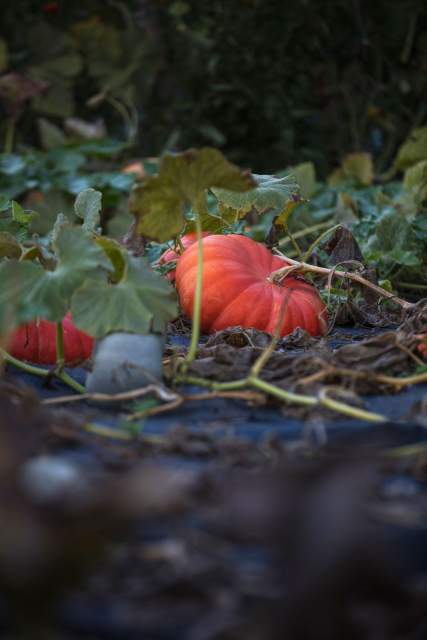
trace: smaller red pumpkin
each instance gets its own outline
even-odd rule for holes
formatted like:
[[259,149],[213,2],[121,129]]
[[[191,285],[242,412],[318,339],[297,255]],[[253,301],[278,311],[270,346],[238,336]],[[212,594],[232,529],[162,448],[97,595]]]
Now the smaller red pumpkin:
[[[56,361],[56,323],[40,319],[21,326],[15,330],[9,338],[8,352],[15,358],[36,364],[47,365],[54,365]],[[69,313],[62,320],[63,332],[65,365],[76,365],[88,359],[92,353],[94,339],[75,327]]]
[[[162,255],[159,260],[159,264],[168,264],[169,262],[176,261],[180,258],[180,254],[179,254],[173,249],[169,247]],[[186,234],[181,238],[181,242],[185,250],[192,245],[197,242],[197,233],[193,232]],[[167,273],[165,277],[171,282],[175,282],[176,272],[175,268]],[[205,237],[211,234],[208,232],[202,232],[202,236]]]
[[427,359],[427,333],[423,333],[425,334],[417,334],[415,337],[420,340],[419,341],[417,348],[418,352],[426,359]]
[[134,174],[137,178],[141,180],[146,176],[145,171],[143,163],[140,161],[133,161],[125,166],[125,167],[121,169],[122,173],[127,173]]

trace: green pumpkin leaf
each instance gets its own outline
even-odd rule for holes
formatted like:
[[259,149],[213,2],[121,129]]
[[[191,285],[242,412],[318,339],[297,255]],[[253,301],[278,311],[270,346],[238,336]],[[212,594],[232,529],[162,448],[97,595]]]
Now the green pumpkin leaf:
[[53,321],[61,321],[69,308],[71,296],[87,277],[102,278],[106,272],[112,271],[112,266],[104,252],[88,235],[83,229],[66,227],[60,230],[56,239],[55,248],[58,261],[54,271],[45,271],[42,266],[28,261],[18,262],[14,260],[8,261],[0,265],[0,307],[7,307],[10,311],[8,315],[14,318],[17,324],[39,317]]
[[37,122],[39,130],[39,134],[42,147],[47,150],[64,146],[67,142],[67,138],[61,128],[44,118],[38,118]]
[[106,236],[98,236],[95,240],[100,247],[104,250],[111,262],[114,268],[114,272],[110,277],[110,281],[116,283],[122,279],[125,271],[126,263],[123,246],[118,242],[113,239]]
[[10,209],[11,205],[11,203],[10,199],[5,196],[1,194],[0,195],[0,213],[1,213]]
[[62,213],[59,213],[56,219],[50,234],[50,240],[53,245],[56,245],[60,232],[66,227],[71,227],[71,223],[68,217]]
[[374,168],[371,154],[366,152],[349,153],[344,159],[342,165],[342,170],[347,178],[354,178],[361,186],[368,186],[373,183],[374,173]]
[[76,326],[96,338],[100,338],[114,331],[123,331],[137,333],[164,332],[166,323],[177,315],[176,295],[170,284],[160,276],[152,271],[143,259],[124,254],[126,262],[122,279],[116,285],[105,281],[88,280],[74,293],[71,303],[71,312]]
[[427,159],[412,166],[405,171],[403,184],[404,188],[414,196],[420,202],[424,200],[427,196]]
[[0,258],[5,258],[3,257],[19,259],[21,255],[22,250],[20,245],[14,237],[14,236],[7,232],[0,232]]
[[299,187],[291,176],[278,177],[269,175],[261,175],[253,174],[252,178],[256,181],[256,187],[251,190],[241,193],[237,193],[224,188],[212,188],[211,190],[220,202],[220,204],[235,210],[238,218],[243,218],[247,213],[253,209],[262,214],[271,209],[276,210],[278,214],[284,210],[289,202],[293,200],[300,202]]
[[206,197],[207,190],[216,187],[230,190],[229,193],[246,191],[256,186],[252,176],[229,162],[217,149],[203,148],[199,150],[191,150],[175,155],[168,154],[163,157],[158,175],[145,180],[143,184],[136,184],[132,192],[130,202],[130,209],[137,219],[137,231],[146,237],[160,242],[164,242],[178,235],[185,225],[185,212],[190,207],[200,215],[207,214]]
[[413,130],[403,144],[399,148],[393,164],[393,170],[396,171],[404,170],[413,165],[423,160],[427,160],[427,126]]
[[92,188],[88,188],[78,194],[74,207],[76,215],[84,220],[82,227],[89,231],[95,231],[100,223],[100,217],[102,205],[102,193]]
[[302,198],[307,199],[311,198],[318,189],[319,187],[316,178],[316,173],[314,164],[311,162],[304,162],[289,168],[289,172],[299,186]]
[[36,215],[37,215],[34,211],[24,210],[22,206],[18,203],[16,201],[12,201],[11,206],[12,220],[25,227],[28,227],[33,220]]
[[25,159],[21,156],[16,154],[12,154],[2,153],[0,156],[0,174],[4,174],[10,176],[15,175],[21,172],[25,167]]

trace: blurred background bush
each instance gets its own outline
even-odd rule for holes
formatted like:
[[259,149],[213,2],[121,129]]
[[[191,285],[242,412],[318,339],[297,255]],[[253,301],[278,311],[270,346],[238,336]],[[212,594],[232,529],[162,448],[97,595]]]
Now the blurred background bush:
[[425,0],[376,1],[361,0],[216,0],[210,3],[197,0],[90,0],[78,2],[22,0],[3,4],[0,28],[0,142],[6,152],[30,146],[52,149],[74,141],[111,137],[132,143],[130,156],[155,156],[165,150],[204,145],[219,146],[231,159],[260,173],[270,172],[305,161],[314,161],[322,178],[350,151],[367,151],[373,153],[377,172],[385,171],[408,132],[424,123],[427,113],[427,10]]

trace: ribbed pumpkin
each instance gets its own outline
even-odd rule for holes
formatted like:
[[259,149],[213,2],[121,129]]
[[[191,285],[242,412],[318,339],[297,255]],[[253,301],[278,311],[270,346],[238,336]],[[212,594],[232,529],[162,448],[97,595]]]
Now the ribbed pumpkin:
[[[211,235],[203,239],[203,277],[201,327],[203,332],[210,333],[237,325],[248,328],[254,328],[273,333],[283,304],[285,309],[281,335],[290,334],[296,327],[301,327],[314,336],[325,334],[327,326],[326,310],[315,287],[298,277],[287,277],[280,285],[269,282],[268,278],[272,272],[286,265],[284,261],[275,256],[263,245],[243,236],[237,235]],[[189,247],[179,259],[176,272],[176,284],[183,312],[188,316],[192,317],[198,261],[197,243]]]
[[[35,364],[52,365],[56,363],[56,323],[40,319],[24,325],[15,330],[9,338],[8,352],[17,359],[27,361]],[[69,313],[62,320],[65,363],[69,365],[76,365],[88,359],[91,355],[94,341],[91,337],[76,328],[72,321]]]
[[[170,248],[165,251],[162,255],[159,260],[159,264],[166,264],[170,262],[178,260],[180,256],[174,249]],[[186,234],[181,238],[181,242],[185,250],[186,249],[197,241],[197,235],[194,231],[190,233]],[[176,270],[174,269],[166,273],[166,278],[171,282],[175,281],[176,274]],[[203,237],[210,235],[209,232],[202,232]]]

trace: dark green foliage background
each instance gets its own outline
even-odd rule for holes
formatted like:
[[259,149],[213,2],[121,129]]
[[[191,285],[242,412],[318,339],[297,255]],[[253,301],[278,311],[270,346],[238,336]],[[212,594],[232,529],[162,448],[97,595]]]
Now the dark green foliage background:
[[[178,149],[208,144],[218,146],[233,160],[258,172],[269,172],[306,160],[314,160],[321,175],[326,175],[348,151],[364,149],[374,154],[378,172],[388,166],[397,146],[413,127],[420,126],[427,116],[427,9],[424,0],[379,0],[375,3],[365,0],[134,0],[127,2],[59,2],[59,10],[54,15],[43,11],[44,2],[15,2],[4,8],[0,33],[11,47],[10,65],[18,70],[28,66],[27,37],[36,18],[68,33],[74,23],[95,16],[119,29],[124,30],[124,7],[138,31],[138,40],[144,47],[139,69],[132,75],[134,98],[139,114],[137,155],[155,155],[168,148]],[[76,115],[89,119],[103,114],[112,135],[124,135],[122,120],[106,105],[101,105],[96,113],[85,102],[96,91],[84,68],[74,85]],[[21,122],[21,130],[30,141],[34,131],[31,121],[37,114],[31,113]],[[123,56],[131,56],[132,52],[124,47]]]

